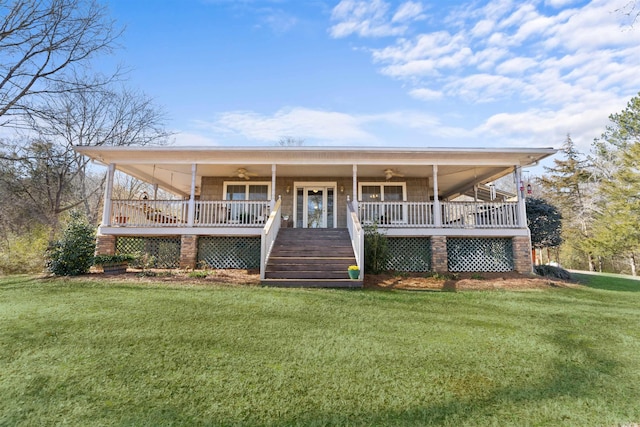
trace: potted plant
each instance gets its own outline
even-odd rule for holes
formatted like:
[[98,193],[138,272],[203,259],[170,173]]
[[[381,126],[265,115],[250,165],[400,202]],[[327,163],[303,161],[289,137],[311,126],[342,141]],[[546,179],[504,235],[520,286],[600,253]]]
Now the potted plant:
[[121,274],[125,273],[128,266],[129,262],[136,260],[137,256],[133,254],[114,254],[112,255],[98,255],[94,257],[93,264],[102,266],[104,274]]
[[355,280],[359,278],[360,274],[360,270],[358,266],[356,265],[350,265],[348,268],[348,272],[350,279],[351,279]]

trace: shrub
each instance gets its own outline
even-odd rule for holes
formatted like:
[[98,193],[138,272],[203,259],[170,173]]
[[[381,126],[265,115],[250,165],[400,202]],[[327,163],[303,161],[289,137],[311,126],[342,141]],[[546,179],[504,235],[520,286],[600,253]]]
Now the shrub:
[[571,280],[572,278],[570,273],[566,270],[562,268],[549,265],[539,265],[534,267],[534,271],[536,274],[541,276],[555,278],[563,280]]
[[132,254],[116,254],[114,255],[98,255],[94,257],[93,262],[94,265],[117,264],[126,262],[127,263],[137,260],[139,256]]
[[387,236],[379,232],[377,225],[373,225],[365,227],[364,245],[365,255],[365,273],[376,274],[386,271],[389,254]]
[[74,212],[61,240],[52,242],[47,252],[47,269],[55,275],[70,276],[84,274],[88,272],[94,261],[95,243],[95,232],[94,227],[89,224],[82,218],[81,214]]
[[4,238],[0,244],[0,275],[31,273],[41,273],[45,266],[45,254],[47,249],[50,230],[46,227],[40,226],[19,235],[10,233]]

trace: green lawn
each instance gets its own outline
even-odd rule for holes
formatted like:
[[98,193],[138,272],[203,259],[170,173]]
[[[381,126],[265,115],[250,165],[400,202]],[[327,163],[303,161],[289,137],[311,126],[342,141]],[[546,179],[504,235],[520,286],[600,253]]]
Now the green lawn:
[[253,287],[190,287],[95,283],[79,280],[41,280],[28,277],[0,277],[0,425],[150,426],[175,425],[343,426],[396,425],[538,425],[613,426],[640,423],[640,292],[633,292],[630,284],[523,292],[404,292],[276,289]]

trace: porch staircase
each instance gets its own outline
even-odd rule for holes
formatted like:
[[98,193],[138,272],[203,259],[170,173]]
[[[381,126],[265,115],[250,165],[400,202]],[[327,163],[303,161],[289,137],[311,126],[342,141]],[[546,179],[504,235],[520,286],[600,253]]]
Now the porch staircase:
[[321,287],[354,288],[362,287],[362,281],[349,279],[347,266],[356,264],[353,250],[347,229],[320,229],[281,228],[279,232],[267,264],[265,272],[265,278],[261,283],[266,286],[289,287]]

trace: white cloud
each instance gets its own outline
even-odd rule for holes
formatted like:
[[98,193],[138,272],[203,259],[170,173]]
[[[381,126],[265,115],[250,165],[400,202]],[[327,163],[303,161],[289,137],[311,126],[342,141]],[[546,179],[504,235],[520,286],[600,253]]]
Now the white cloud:
[[250,140],[265,142],[274,142],[284,135],[293,135],[307,139],[328,141],[372,141],[376,138],[362,129],[358,119],[350,115],[342,113],[299,108],[281,109],[271,116],[264,115],[249,111],[236,111],[219,114],[213,122],[209,123],[201,122],[202,126],[221,134],[235,134]]
[[408,1],[400,5],[398,9],[394,15],[391,21],[395,23],[398,22],[403,22],[413,20],[424,17],[423,13],[424,9],[423,5],[418,2]]
[[410,1],[401,4],[392,16],[390,12],[390,4],[382,0],[343,0],[334,7],[331,17],[332,21],[337,22],[329,30],[330,35],[335,38],[342,38],[355,34],[361,37],[374,37],[399,36],[406,32],[408,23],[423,18],[423,7],[421,3]]
[[568,133],[583,152],[588,152],[593,138],[600,136],[608,122],[608,116],[611,112],[623,110],[627,100],[620,98],[612,98],[605,94],[597,94],[593,99],[583,103],[570,104],[558,110],[546,109],[533,109],[517,113],[501,113],[491,116],[481,125],[476,128],[474,132],[480,135],[484,134],[495,141],[502,141],[508,144],[526,146],[560,146]]
[[443,97],[443,93],[440,91],[433,90],[426,88],[417,88],[410,91],[409,94],[414,98],[423,100],[427,101],[440,99]]
[[[428,137],[450,138],[470,135],[469,130],[443,125],[436,116],[416,111],[394,111],[375,114],[353,114],[296,107],[278,110],[272,115],[261,114],[251,111],[236,111],[219,114],[211,121],[197,121],[197,126],[204,131],[208,131],[218,140],[240,139],[248,142],[274,143],[284,135],[292,135],[305,139],[309,145],[319,144],[338,145],[359,145],[363,144],[374,145],[398,142],[400,134],[423,141]],[[392,135],[380,135],[379,130],[386,127],[394,130]]]

